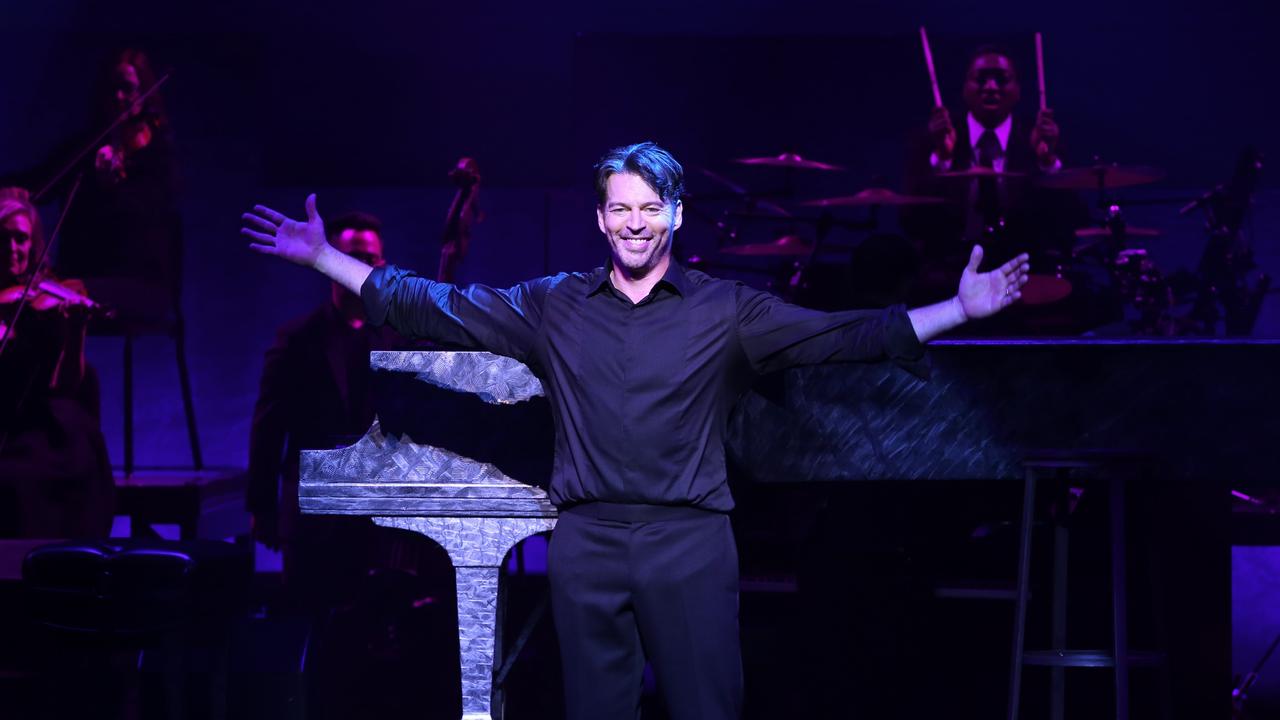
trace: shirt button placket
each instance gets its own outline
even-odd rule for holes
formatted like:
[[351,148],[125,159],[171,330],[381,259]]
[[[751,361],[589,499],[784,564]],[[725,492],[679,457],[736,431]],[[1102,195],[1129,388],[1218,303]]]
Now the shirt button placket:
[[[633,380],[632,369],[636,367],[637,355],[637,346],[635,334],[638,314],[642,306],[638,304],[630,304],[623,320],[622,334],[623,342],[623,356],[622,360],[623,370],[622,403],[621,413],[624,430],[624,442],[628,442],[632,435],[632,384]],[[623,467],[624,485],[630,489],[638,480],[634,477],[635,467],[630,447],[626,451],[626,460]]]

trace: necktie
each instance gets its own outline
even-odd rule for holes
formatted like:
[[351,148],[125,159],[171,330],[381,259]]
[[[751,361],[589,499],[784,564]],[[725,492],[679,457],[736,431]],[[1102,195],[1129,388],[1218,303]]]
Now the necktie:
[[[989,177],[977,178],[977,186],[975,212],[970,214],[968,227],[989,238],[1000,224],[1000,195],[995,178]],[[993,169],[1003,154],[997,136],[993,130],[985,129],[979,138],[975,150],[977,166]],[[975,223],[979,223],[977,227],[972,227]]]
[[997,137],[994,131],[990,129],[985,129],[980,137],[976,146],[977,164],[984,167],[993,168],[996,161],[1003,154]]

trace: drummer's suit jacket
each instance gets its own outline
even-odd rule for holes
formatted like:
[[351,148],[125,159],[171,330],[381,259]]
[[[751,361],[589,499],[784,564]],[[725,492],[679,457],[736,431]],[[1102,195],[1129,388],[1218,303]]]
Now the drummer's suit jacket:
[[[976,212],[977,180],[942,178],[931,162],[933,140],[926,128],[920,128],[909,137],[905,188],[909,194],[940,197],[946,200],[945,204],[904,208],[900,216],[902,228],[922,254],[924,268],[943,268],[950,277],[942,280],[941,285],[952,290],[973,244],[982,243],[986,252],[982,269],[990,269],[1021,252],[1030,252],[1039,264],[1044,264],[1046,251],[1068,252],[1073,242],[1073,230],[1087,222],[1087,215],[1077,193],[1051,190],[1037,186],[1036,180],[1043,174],[1030,141],[1032,122],[1015,114],[1005,153],[1005,172],[1022,174],[997,181],[1004,227],[997,236],[972,236],[967,230],[977,225],[969,215]],[[955,153],[950,170],[969,170],[975,162],[966,114],[952,112],[953,122],[957,135]]]

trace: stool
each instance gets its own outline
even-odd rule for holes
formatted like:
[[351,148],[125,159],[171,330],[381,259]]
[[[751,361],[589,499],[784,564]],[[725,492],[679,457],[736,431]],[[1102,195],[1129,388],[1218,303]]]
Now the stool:
[[[193,468],[200,471],[204,466],[197,429],[190,376],[186,355],[186,328],[181,303],[181,284],[172,287],[144,282],[131,277],[84,277],[90,296],[118,309],[114,318],[97,318],[89,327],[90,336],[121,337],[123,341],[122,375],[123,403],[123,468],[126,475],[131,475],[135,468],[134,405],[134,343],[137,338],[147,336],[161,336],[169,338],[174,344],[176,363]],[[180,271],[175,269],[171,273],[173,277],[181,277]]]
[[134,371],[134,339],[141,335],[162,335],[170,338],[175,345],[176,360],[193,468],[197,470],[203,469],[203,459],[196,424],[190,377],[186,358],[185,325],[180,308],[175,307],[175,315],[167,322],[150,326],[135,324],[123,327],[119,331],[123,338],[123,372],[124,452],[123,465],[126,476],[131,474],[135,468],[134,449],[134,421],[133,417],[134,403],[133,381]]
[[[1117,720],[1127,720],[1129,716],[1129,669],[1136,665],[1164,665],[1164,654],[1130,650],[1128,639],[1125,524],[1125,472],[1142,474],[1150,467],[1150,459],[1142,454],[1114,451],[1083,450],[1079,451],[1040,451],[1023,460],[1024,494],[1020,528],[1016,603],[1008,713],[1009,720],[1018,719],[1023,668],[1026,664],[1051,667],[1050,706],[1052,720],[1062,720],[1065,715],[1065,667],[1111,667],[1115,676],[1115,704]],[[1052,602],[1052,648],[1047,650],[1026,650],[1025,645],[1027,608],[1029,600],[1030,563],[1036,487],[1039,474],[1044,471],[1064,473],[1074,469],[1090,469],[1103,471],[1100,477],[1107,482],[1111,569],[1112,645],[1111,649],[1066,649],[1067,556],[1065,527],[1056,524]]]
[[[199,638],[209,647],[215,671],[209,676],[207,705],[211,719],[221,716],[224,699],[216,688],[225,683],[229,624],[242,614],[252,573],[252,556],[248,549],[215,541],[116,540],[54,543],[32,549],[23,561],[23,579],[28,618],[69,648],[79,650],[77,662],[98,662],[103,651],[109,659],[125,651],[139,656],[160,647],[164,666],[165,693],[171,714],[178,717],[186,705],[187,680],[182,671],[193,655],[193,640]],[[64,666],[60,648],[51,647],[57,669]],[[110,682],[98,673],[90,674],[101,682]]]

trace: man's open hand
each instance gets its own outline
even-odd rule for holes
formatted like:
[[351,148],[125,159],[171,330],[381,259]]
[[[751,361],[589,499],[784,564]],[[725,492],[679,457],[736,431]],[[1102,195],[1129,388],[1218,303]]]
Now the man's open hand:
[[1030,268],[1028,254],[1021,254],[990,272],[979,273],[978,268],[983,258],[983,248],[976,244],[971,253],[970,261],[964,270],[959,286],[958,297],[966,318],[971,320],[991,316],[1021,298],[1021,288],[1027,281]]
[[323,250],[328,246],[323,222],[316,209],[316,196],[312,194],[306,198],[305,205],[307,217],[305,222],[293,220],[274,210],[261,205],[255,205],[252,213],[242,214],[243,226],[240,233],[251,240],[250,248],[260,253],[281,257],[303,266],[314,268]]

